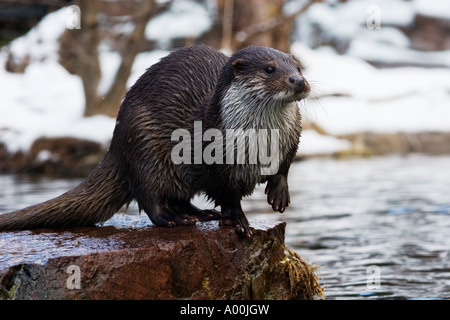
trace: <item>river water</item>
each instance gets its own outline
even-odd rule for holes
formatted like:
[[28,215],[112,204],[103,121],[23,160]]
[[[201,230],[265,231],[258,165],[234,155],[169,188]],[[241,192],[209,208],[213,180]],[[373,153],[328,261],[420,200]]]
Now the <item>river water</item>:
[[[243,207],[249,218],[273,219],[287,222],[286,244],[297,251],[309,263],[317,265],[321,284],[325,287],[325,299],[450,299],[450,156],[433,157],[417,155],[345,160],[325,159],[312,159],[294,163],[291,168],[290,178],[291,205],[284,214],[273,213],[266,203],[263,187],[258,188],[253,196],[244,200]],[[0,213],[47,200],[78,184],[81,179],[66,179],[32,178],[26,176],[2,175],[0,179]],[[205,203],[199,198],[194,201],[201,205]]]

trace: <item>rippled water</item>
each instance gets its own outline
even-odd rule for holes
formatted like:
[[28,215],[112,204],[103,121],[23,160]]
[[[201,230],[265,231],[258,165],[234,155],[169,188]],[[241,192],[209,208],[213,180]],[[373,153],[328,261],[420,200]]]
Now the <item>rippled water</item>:
[[[450,157],[433,157],[413,155],[405,157],[396,156],[349,160],[315,159],[294,163],[290,172],[291,205],[284,214],[273,213],[266,203],[263,188],[259,188],[252,197],[246,199],[243,204],[244,210],[251,217],[287,221],[286,243],[308,261],[319,266],[319,274],[328,299],[450,299],[450,196]],[[58,180],[43,178],[36,180],[21,176],[0,175],[0,213],[46,200],[78,184],[81,180]],[[201,199],[195,199],[197,204],[206,206]]]
[[[291,173],[291,207],[279,218],[287,222],[286,242],[308,261],[320,266],[320,272],[327,299],[379,299],[384,298],[395,299],[450,299],[450,157],[409,156],[405,157],[386,157],[340,161],[324,159],[316,159],[294,164]],[[373,264],[379,268],[370,268]]]

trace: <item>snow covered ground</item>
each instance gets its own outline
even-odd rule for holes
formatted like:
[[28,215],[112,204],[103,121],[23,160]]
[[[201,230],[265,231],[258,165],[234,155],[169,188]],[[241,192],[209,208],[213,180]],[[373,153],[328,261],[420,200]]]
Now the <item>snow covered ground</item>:
[[[401,131],[409,132],[428,131],[450,131],[450,56],[450,51],[426,52],[411,49],[409,40],[400,28],[410,28],[418,15],[450,20],[450,7],[447,0],[413,0],[409,1],[393,0],[358,0],[338,4],[330,2],[316,3],[297,21],[297,38],[303,41],[292,44],[292,51],[299,57],[306,67],[305,73],[313,85],[314,95],[322,98],[316,103],[310,103],[306,108],[306,115],[312,114],[312,120],[332,134],[343,134],[367,131],[389,133]],[[449,68],[431,68],[409,67],[386,69],[376,69],[364,60],[382,63],[437,65],[445,66]],[[310,49],[305,45],[314,46],[319,42],[339,42],[349,46],[344,55],[337,55],[334,48],[322,46],[315,50]],[[321,37],[317,37],[317,29],[322,31]],[[375,22],[379,24],[376,29]]]
[[[356,55],[340,55],[330,48],[312,50],[299,42],[292,45],[292,53],[298,56],[305,66],[305,75],[312,85],[312,98],[301,103],[300,107],[305,119],[314,121],[330,134],[354,133],[363,131],[384,132],[450,131],[450,69],[442,68],[428,69],[415,67],[388,69],[376,69]],[[24,74],[10,74],[2,68],[7,58],[5,52],[0,52],[0,141],[5,143],[10,151],[26,150],[36,138],[43,136],[53,137],[70,136],[90,139],[107,145],[112,135],[116,120],[105,116],[83,117],[84,99],[81,81],[77,76],[71,75],[57,62],[57,38],[66,27],[67,13],[61,10],[49,15],[25,36],[14,41],[9,48],[19,57],[26,53],[31,53],[33,62],[27,67]],[[302,154],[330,153],[349,148],[349,142],[329,136],[324,136],[312,131],[304,131],[300,150]],[[105,93],[120,61],[117,54],[103,50],[100,57],[103,76],[99,91]],[[135,62],[128,83],[130,87],[144,71],[168,52],[163,50],[139,54]],[[398,50],[389,51],[387,47],[366,37],[367,43],[359,42],[360,47],[375,50],[386,59],[398,59]],[[416,53],[403,47],[403,52]],[[416,0],[418,7],[425,2]],[[197,32],[201,32],[205,26],[201,25]],[[150,31],[158,25],[148,26]]]
[[[417,15],[450,20],[450,8],[448,0],[413,0],[409,1],[397,0],[354,0],[337,4],[330,1],[315,4],[303,15],[297,21],[297,27],[296,34],[298,39],[310,47],[315,47],[328,43],[335,43],[347,55],[379,63],[395,64],[424,64],[445,66],[450,67],[450,51],[426,52],[410,49],[410,39],[400,30],[411,28]],[[298,1],[292,1],[295,5]],[[316,34],[320,32],[320,37]]]
[[[304,114],[331,134],[342,134],[369,131],[381,133],[431,131],[450,131],[450,69],[408,67],[388,69],[377,69],[357,58],[348,56],[338,55],[330,50],[312,50],[299,43],[294,43],[291,51],[300,58],[306,66],[304,74],[312,83],[313,96],[323,97],[315,103],[312,99],[304,108]],[[319,110],[309,110],[313,108]]]

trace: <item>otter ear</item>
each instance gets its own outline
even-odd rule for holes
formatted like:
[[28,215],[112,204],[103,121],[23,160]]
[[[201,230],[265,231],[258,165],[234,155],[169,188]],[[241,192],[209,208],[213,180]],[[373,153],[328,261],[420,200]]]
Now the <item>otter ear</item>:
[[236,75],[243,71],[246,64],[246,61],[244,59],[240,58],[238,59],[237,59],[232,62],[232,66],[234,70],[235,75]]

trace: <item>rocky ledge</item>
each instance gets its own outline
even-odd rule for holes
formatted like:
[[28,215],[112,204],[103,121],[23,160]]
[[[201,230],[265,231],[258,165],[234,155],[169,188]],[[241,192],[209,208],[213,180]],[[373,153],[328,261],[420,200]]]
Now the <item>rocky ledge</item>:
[[319,297],[322,291],[315,274],[315,268],[310,266],[284,244],[285,223],[260,220],[249,220],[254,230],[252,239],[241,239],[232,227],[219,227],[217,222],[201,223],[195,227],[157,228],[151,226],[130,228],[107,226],[66,230],[43,230],[0,233],[0,299],[314,299]]

